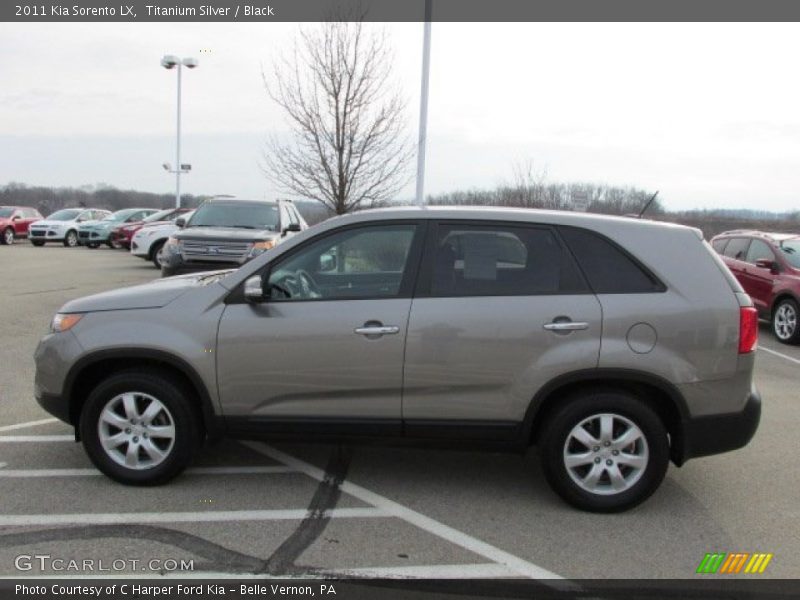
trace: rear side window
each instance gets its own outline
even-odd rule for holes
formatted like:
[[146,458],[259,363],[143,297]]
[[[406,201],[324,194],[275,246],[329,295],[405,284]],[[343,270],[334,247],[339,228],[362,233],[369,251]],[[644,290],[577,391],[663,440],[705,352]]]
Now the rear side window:
[[560,231],[577,259],[594,292],[607,294],[663,292],[666,288],[658,279],[623,250],[606,238],[584,229],[563,226]]
[[746,256],[750,240],[749,238],[731,238],[724,250],[724,256],[737,260],[744,261]]
[[717,253],[722,254],[724,253],[724,250],[730,238],[717,238],[719,239],[712,240],[711,244],[713,248]]
[[468,296],[508,296],[581,293],[589,291],[573,261],[552,230],[544,228],[504,225],[441,224],[437,229],[436,239],[431,258],[432,263],[431,295],[441,297]]

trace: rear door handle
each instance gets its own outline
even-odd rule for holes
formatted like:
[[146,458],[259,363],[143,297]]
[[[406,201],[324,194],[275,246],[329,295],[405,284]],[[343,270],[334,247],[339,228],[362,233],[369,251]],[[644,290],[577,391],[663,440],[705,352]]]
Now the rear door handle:
[[589,328],[589,323],[585,322],[559,321],[561,322],[553,322],[543,325],[544,330],[562,332],[567,332],[581,330],[585,330]]
[[371,325],[364,324],[366,326],[359,327],[354,330],[354,333],[366,336],[377,336],[398,334],[401,329],[397,326]]

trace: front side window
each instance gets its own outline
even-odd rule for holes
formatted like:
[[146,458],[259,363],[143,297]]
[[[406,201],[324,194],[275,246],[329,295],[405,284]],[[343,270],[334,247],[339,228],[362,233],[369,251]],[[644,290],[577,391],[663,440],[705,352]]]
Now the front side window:
[[460,296],[535,295],[539,294],[578,293],[586,291],[586,287],[572,260],[551,230],[537,227],[497,225],[453,225],[440,225],[432,258],[431,295],[441,297]]
[[776,260],[774,254],[768,244],[762,240],[754,239],[751,243],[747,252],[745,260],[749,263],[755,264],[757,260],[766,259],[772,261]]
[[281,301],[331,299],[355,299],[396,297],[400,294],[401,286],[408,267],[408,257],[417,227],[412,224],[371,226],[343,231],[312,242],[274,266],[269,273],[267,286],[271,299]]

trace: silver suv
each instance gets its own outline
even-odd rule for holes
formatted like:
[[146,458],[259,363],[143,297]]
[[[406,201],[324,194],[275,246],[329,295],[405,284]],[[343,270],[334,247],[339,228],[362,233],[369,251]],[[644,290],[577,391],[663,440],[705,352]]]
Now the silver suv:
[[160,484],[177,476],[189,463],[203,441],[224,435],[246,438],[337,440],[414,440],[422,444],[518,450],[538,445],[547,480],[563,499],[581,509],[610,512],[630,508],[654,493],[669,463],[741,448],[753,437],[760,417],[760,399],[752,384],[758,317],[749,298],[697,230],[670,224],[582,214],[517,210],[412,208],[369,211],[328,221],[285,241],[237,270],[176,277],[74,300],[62,307],[36,351],[36,398],[45,409],[73,426],[95,465],[109,477],[127,484]]

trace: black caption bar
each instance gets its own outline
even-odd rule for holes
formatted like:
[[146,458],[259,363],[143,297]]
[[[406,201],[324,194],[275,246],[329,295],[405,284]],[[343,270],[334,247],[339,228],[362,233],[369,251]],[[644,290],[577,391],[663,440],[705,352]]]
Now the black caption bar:
[[780,600],[797,598],[800,580],[776,580],[733,578],[700,578],[685,580],[452,580],[410,580],[362,579],[340,580],[312,579],[308,580],[248,579],[135,579],[114,578],[93,580],[80,578],[46,579],[27,578],[0,580],[0,599],[59,600],[124,600],[175,599],[196,600],[208,598],[238,600],[295,600],[312,598],[331,600],[390,600],[412,598],[416,600],[437,600],[443,597],[453,600],[505,599],[548,600],[597,599],[606,600],[638,600],[700,598],[704,600],[761,599]]
[[[55,22],[164,22],[176,21],[227,22],[356,20],[393,22],[425,20],[425,0],[256,0],[249,2],[233,2],[221,0],[67,0],[63,2],[4,0],[0,4],[0,21]],[[431,20],[458,22],[551,21],[713,21],[800,21],[800,3],[795,0],[429,0],[431,4]]]

